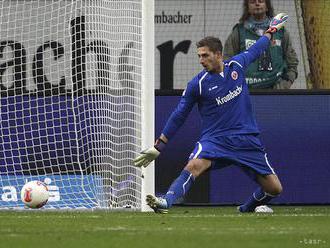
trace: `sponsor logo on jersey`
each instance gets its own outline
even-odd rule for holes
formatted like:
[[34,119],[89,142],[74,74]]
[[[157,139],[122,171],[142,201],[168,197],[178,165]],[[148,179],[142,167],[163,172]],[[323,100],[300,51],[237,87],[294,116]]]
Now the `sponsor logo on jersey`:
[[240,86],[236,86],[236,89],[232,90],[234,91],[229,90],[229,92],[226,96],[222,97],[217,97],[216,100],[218,106],[222,105],[227,102],[233,99],[241,94],[242,90],[242,85]]
[[238,73],[236,71],[232,71],[231,76],[233,80],[237,80],[238,76]]

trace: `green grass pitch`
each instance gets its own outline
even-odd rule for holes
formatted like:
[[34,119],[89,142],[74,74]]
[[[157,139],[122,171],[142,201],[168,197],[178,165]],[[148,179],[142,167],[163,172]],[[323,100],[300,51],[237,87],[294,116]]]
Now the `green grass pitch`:
[[152,213],[130,212],[81,212],[13,211],[0,211],[0,247],[13,248],[45,247],[49,248],[58,247],[80,248],[84,247],[109,248],[145,248],[149,247],[156,248],[191,248],[195,247],[202,248],[220,247],[255,248],[261,247],[265,248],[274,247],[278,248],[297,247],[330,247],[330,206],[323,206],[319,207],[313,206],[279,206],[274,208],[275,214],[238,214],[235,207],[174,207],[168,214],[162,215]]

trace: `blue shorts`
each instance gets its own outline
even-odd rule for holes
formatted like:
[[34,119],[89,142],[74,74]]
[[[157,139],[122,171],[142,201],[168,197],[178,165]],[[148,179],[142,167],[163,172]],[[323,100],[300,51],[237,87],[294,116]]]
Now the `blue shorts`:
[[196,143],[196,145],[193,151],[189,156],[189,160],[197,158],[202,160],[202,158],[212,160],[213,163],[211,169],[217,169],[225,167],[229,165],[238,165],[251,177],[255,172],[262,175],[276,174],[268,161],[267,154],[258,137],[254,135],[232,135],[230,136],[225,136],[214,139],[202,140]]

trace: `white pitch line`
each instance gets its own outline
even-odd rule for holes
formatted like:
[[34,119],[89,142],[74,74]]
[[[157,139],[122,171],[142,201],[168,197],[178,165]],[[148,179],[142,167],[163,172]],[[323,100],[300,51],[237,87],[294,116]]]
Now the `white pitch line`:
[[231,218],[244,218],[248,217],[253,218],[260,216],[280,217],[330,217],[330,214],[275,214],[263,213],[265,214],[260,213],[256,214],[250,213],[252,214],[243,214],[237,213],[239,214],[224,214],[214,215],[216,214],[208,215],[189,215],[185,214],[179,215],[175,214],[175,215],[168,214],[167,216],[171,218],[222,218],[226,217]]

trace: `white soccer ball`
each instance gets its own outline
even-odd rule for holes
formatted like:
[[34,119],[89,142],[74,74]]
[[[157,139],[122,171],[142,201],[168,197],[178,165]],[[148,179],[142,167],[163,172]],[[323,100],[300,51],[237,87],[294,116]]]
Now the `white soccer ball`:
[[21,199],[26,206],[30,208],[40,208],[44,206],[47,202],[49,198],[49,192],[47,187],[46,184],[40,181],[31,181],[26,183],[23,187],[21,191]]

